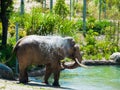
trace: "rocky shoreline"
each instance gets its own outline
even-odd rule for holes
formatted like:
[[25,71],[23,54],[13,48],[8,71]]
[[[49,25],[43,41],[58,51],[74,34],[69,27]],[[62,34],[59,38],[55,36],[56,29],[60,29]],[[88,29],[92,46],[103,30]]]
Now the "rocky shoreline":
[[[92,66],[105,65],[120,65],[120,62],[118,62],[114,60],[83,60],[82,63],[83,64],[88,66]],[[6,65],[0,64],[0,70],[1,74],[0,72],[0,78],[9,79],[13,79],[14,75],[12,70],[7,66]],[[28,75],[32,77],[37,76],[43,76],[45,73],[45,69],[42,69],[38,70],[33,70],[33,71],[28,73]],[[71,62],[67,62],[69,63],[65,63],[68,64],[73,63]]]
[[83,59],[82,64],[89,65],[96,65],[94,66],[101,65],[120,65],[120,63],[113,60],[84,60]]
[[[95,66],[102,65],[100,66],[105,65],[120,65],[120,63],[117,62],[113,60],[83,60],[82,63],[83,64],[87,66]],[[45,73],[45,68],[39,70],[35,70],[33,71],[28,73],[29,76],[32,77],[39,76],[43,76]],[[70,64],[74,62],[66,62],[66,64]]]

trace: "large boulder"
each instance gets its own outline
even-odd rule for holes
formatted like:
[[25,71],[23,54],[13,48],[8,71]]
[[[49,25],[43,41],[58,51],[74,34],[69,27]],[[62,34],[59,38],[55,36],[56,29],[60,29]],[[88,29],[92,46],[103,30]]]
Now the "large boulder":
[[114,62],[120,63],[120,52],[117,52],[113,53],[110,57],[110,59],[116,61]]
[[0,64],[0,78],[9,79],[10,80],[14,80],[14,76],[13,72],[11,68],[1,63]]

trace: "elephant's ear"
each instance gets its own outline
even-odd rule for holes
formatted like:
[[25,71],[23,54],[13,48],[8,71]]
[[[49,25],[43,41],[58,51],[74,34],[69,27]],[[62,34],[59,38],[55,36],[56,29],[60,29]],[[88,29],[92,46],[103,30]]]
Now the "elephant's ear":
[[59,56],[62,61],[65,57],[65,52],[63,47],[59,47],[58,50],[58,58]]
[[71,37],[66,37],[65,40],[67,40],[67,44],[71,45],[69,46],[72,47],[75,45],[75,40]]

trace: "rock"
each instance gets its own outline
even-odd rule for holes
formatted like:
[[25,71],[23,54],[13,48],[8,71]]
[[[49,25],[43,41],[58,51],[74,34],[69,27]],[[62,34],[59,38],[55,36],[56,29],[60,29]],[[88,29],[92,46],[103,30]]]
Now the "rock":
[[113,53],[110,57],[110,59],[116,61],[114,62],[120,63],[120,52],[117,52]]
[[14,76],[13,72],[11,68],[1,63],[0,64],[0,78],[9,79],[10,80],[14,80]]
[[45,75],[45,73],[46,69],[44,67],[43,69],[37,70],[32,71],[28,73],[28,76],[33,77],[37,76],[41,76]]
[[83,60],[82,63],[86,65],[117,65],[117,63],[112,60]]

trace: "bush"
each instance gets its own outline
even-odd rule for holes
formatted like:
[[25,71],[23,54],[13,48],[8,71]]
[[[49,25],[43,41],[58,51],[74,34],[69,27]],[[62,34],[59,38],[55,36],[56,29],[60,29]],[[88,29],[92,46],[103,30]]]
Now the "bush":
[[1,51],[0,52],[0,62],[3,63],[7,64],[8,66],[13,68],[14,66],[15,68],[15,57],[13,58],[9,61],[8,61],[11,56],[12,56],[12,52],[11,52],[13,48],[14,47],[10,44],[7,44],[6,47],[0,47]]
[[93,27],[94,31],[95,31],[101,34],[105,34],[105,31],[104,31],[106,27],[110,26],[110,22],[105,20],[101,21],[96,21],[95,23],[95,27]]
[[[25,13],[25,14],[21,16],[17,13],[13,13],[11,18],[10,21],[10,25],[11,23],[10,27],[9,32],[11,36],[14,36],[15,32],[14,34],[15,30],[15,25],[17,21],[19,24],[19,30],[20,38],[24,36],[33,34],[44,35],[50,35],[57,34],[58,36],[58,33],[63,36],[67,35],[68,36],[73,36],[75,32],[77,32],[75,27],[74,29],[75,24],[74,22],[64,18],[56,14],[52,13],[42,13],[42,8],[38,7],[33,7],[30,13],[30,14]],[[59,7],[63,8],[62,6]]]
[[74,27],[74,22],[66,19],[65,20],[61,20],[61,22],[59,22],[57,27],[58,31],[58,35],[59,34],[62,36],[75,36],[75,34],[77,31]]
[[49,13],[50,14],[46,14],[42,17],[43,19],[42,18],[41,22],[36,30],[36,33],[40,35],[53,35],[55,32],[56,26],[59,20],[60,23],[60,18],[56,15]]
[[[85,44],[83,44],[80,46],[82,51],[84,52],[84,58],[87,59],[93,59],[91,60],[97,59],[101,59],[99,60],[106,58],[104,59],[108,60],[110,55],[115,52],[118,52],[119,50],[119,48],[116,42],[110,41],[110,39],[106,39],[110,37],[109,35],[111,34],[106,35],[104,35],[108,37],[105,37],[104,38],[99,40],[99,39],[96,38],[99,37],[103,37],[103,36],[98,35],[98,33],[93,31],[94,30],[89,30],[86,35],[85,40],[86,41]],[[107,32],[109,32],[108,30]]]
[[[94,31],[99,33],[100,34],[105,34],[105,30],[104,32],[105,28],[110,26],[110,22],[105,20],[101,21],[97,21],[94,17],[89,17],[86,22],[86,31],[89,31],[91,29]],[[79,31],[83,31],[83,22],[80,18],[76,23],[76,26],[75,26]]]
[[74,27],[78,30],[81,31],[83,31],[83,21],[80,19],[79,18],[76,22]]
[[[85,45],[80,48],[84,51],[84,53],[87,55],[85,56],[89,55],[87,56],[91,55],[95,56],[98,51],[97,50],[98,47],[96,45],[97,42],[96,37],[98,34],[99,33],[92,31],[94,30],[89,30],[86,35],[85,39],[86,43],[84,44]],[[86,58],[87,58],[87,57],[86,56]]]
[[69,13],[69,11],[68,7],[65,3],[65,0],[57,0],[56,5],[54,7],[54,13],[58,15],[63,18],[66,18]]

